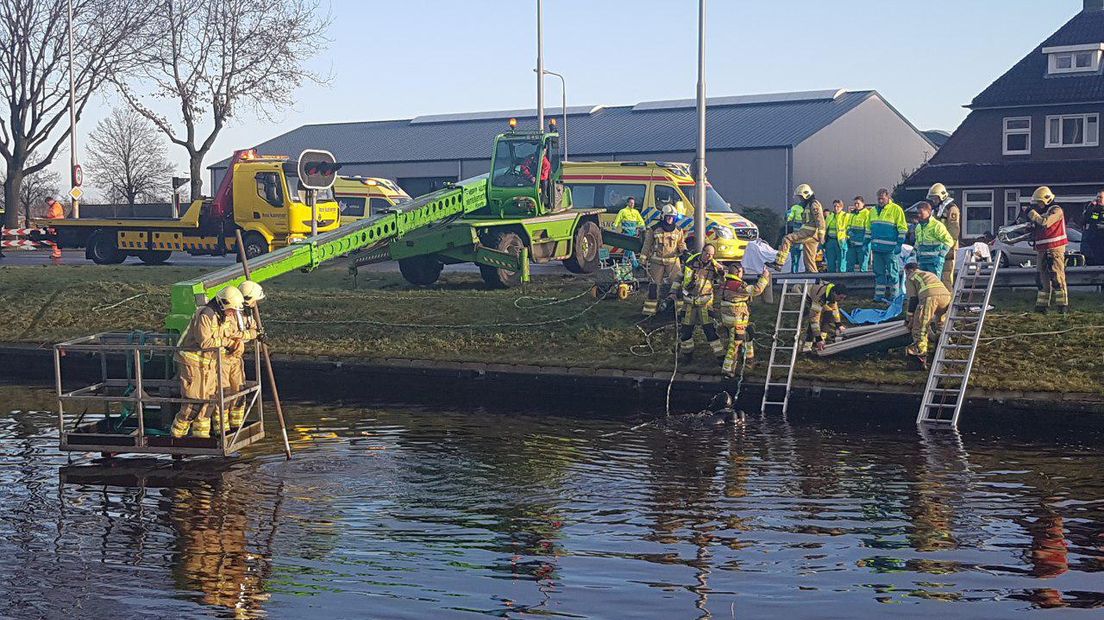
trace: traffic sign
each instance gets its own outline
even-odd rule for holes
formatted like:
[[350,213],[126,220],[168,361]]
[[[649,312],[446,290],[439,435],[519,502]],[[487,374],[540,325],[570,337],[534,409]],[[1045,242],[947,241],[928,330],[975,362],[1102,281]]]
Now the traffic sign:
[[79,200],[83,194],[83,190],[79,187],[73,187],[67,194],[74,200]]
[[72,172],[73,177],[72,182],[75,187],[81,187],[83,184],[83,172],[82,167],[78,164],[74,164]]
[[336,178],[336,173],[341,167],[329,151],[307,149],[300,154],[298,162],[298,172],[301,185],[306,188],[318,190],[327,189],[333,186]]

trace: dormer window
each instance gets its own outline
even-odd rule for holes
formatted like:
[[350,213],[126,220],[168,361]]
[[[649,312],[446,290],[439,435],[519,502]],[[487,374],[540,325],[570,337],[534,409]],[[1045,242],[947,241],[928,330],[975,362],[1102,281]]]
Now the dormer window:
[[1043,48],[1042,52],[1048,56],[1048,74],[1053,75],[1086,73],[1092,73],[1099,72],[1104,51],[1104,43],[1092,44],[1074,45]]

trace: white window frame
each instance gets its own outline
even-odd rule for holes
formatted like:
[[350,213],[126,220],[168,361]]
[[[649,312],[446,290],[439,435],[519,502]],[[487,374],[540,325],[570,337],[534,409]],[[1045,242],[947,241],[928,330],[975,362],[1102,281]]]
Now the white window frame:
[[[1046,119],[1045,130],[1045,148],[1090,148],[1099,146],[1100,132],[1100,113],[1083,113],[1081,114],[1047,115]],[[1087,129],[1090,119],[1095,120],[1097,128],[1097,133],[1095,141],[1078,144],[1061,144],[1061,133],[1063,129],[1065,120],[1069,119],[1082,119],[1085,126],[1087,140]],[[1056,136],[1052,135],[1051,126],[1054,120],[1059,120],[1059,135]]]
[[[1003,119],[1002,150],[1003,155],[1031,155],[1031,141],[1032,119],[1029,117],[1007,117]],[[1013,135],[1026,135],[1027,139],[1026,144],[1026,150],[1008,150],[1008,138]],[[1010,121],[1027,121],[1027,127],[1011,129],[1009,127]]]
[[[1076,45],[1048,47],[1041,51],[1048,56],[1048,74],[1053,75],[1091,73],[1100,71],[1101,66],[1104,55],[1104,44],[1086,44],[1082,45]],[[1078,67],[1076,63],[1077,55],[1086,53],[1090,54],[1090,64],[1085,67]],[[1068,58],[1071,66],[1063,68],[1058,66],[1059,58]]]
[[1011,225],[1019,215],[1020,205],[1020,189],[1006,189],[1004,192],[1005,199],[1004,203],[1005,213],[1005,225]]
[[[962,190],[962,232],[961,234],[963,238],[973,238],[994,230],[995,190]],[[971,208],[980,208],[986,206],[989,210],[988,227],[983,231],[979,233],[971,232],[970,227],[971,221],[969,214]],[[970,200],[972,194],[977,195],[983,194],[989,197],[983,200]]]

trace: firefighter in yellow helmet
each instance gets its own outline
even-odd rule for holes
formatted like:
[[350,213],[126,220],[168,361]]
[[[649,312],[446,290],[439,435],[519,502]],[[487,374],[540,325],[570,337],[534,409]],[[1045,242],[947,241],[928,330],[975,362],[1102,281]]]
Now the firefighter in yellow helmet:
[[[809,321],[806,342],[810,342],[817,351],[823,350],[826,344],[826,339],[828,335],[827,326],[832,325],[834,335],[842,335],[844,328],[839,303],[847,299],[848,293],[846,285],[827,282],[823,282],[811,288],[808,293],[806,303],[809,309]],[[825,311],[830,312],[829,321],[824,321],[823,316]]]
[[[259,331],[253,317],[252,310],[259,302],[265,299],[264,291],[260,285],[250,280],[246,280],[239,287],[243,300],[244,310],[238,314],[238,321],[228,322],[226,353],[223,366],[223,384],[228,393],[235,393],[241,390],[246,381],[244,359],[248,343],[264,336]],[[239,397],[230,402],[228,419],[223,420],[223,428],[227,430],[242,426],[245,414],[245,398]]]
[[1060,313],[1067,314],[1069,305],[1065,271],[1068,241],[1063,209],[1055,202],[1055,196],[1048,186],[1038,187],[1031,199],[1031,208],[1026,213],[1026,220],[1035,223],[1033,242],[1037,254],[1038,276],[1038,291],[1036,303],[1036,311],[1046,313],[1053,301]]
[[[209,401],[217,397],[219,388],[218,355],[228,344],[227,336],[231,325],[236,323],[244,307],[244,297],[238,288],[230,286],[223,289],[208,303],[197,310],[181,339],[180,348],[174,357],[177,367],[181,398]],[[184,403],[177,413],[171,427],[171,437],[178,438],[188,435],[189,428],[193,437],[209,438],[211,431],[211,417],[208,404]]]
[[714,301],[714,286],[722,281],[725,273],[723,266],[715,260],[715,246],[706,243],[701,252],[689,258],[684,269],[682,284],[683,313],[679,335],[679,351],[686,358],[691,358],[695,347],[693,337],[696,325],[700,325],[712,352],[719,358],[724,355],[724,350],[711,313]]
[[934,183],[928,191],[927,199],[933,206],[932,216],[943,224],[954,241],[953,246],[947,251],[940,276],[943,283],[949,290],[953,288],[956,254],[958,250],[961,236],[961,210],[945,187],[942,183]]
[[941,280],[940,275],[919,269],[918,263],[910,262],[905,267],[906,276],[905,285],[907,300],[907,317],[913,340],[906,350],[907,354],[921,358],[926,366],[929,340],[928,333],[934,322],[936,331],[942,330],[952,299],[951,293]]
[[718,308],[722,324],[729,329],[729,344],[722,367],[722,373],[729,377],[735,376],[737,368],[742,360],[748,365],[752,362],[755,355],[753,342],[748,337],[750,318],[750,300],[764,293],[770,286],[770,272],[765,268],[755,284],[750,286],[743,280],[744,270],[741,263],[735,263],[729,267],[729,271],[725,276],[725,281],[716,293]]
[[677,224],[680,209],[675,205],[668,204],[663,207],[661,221],[647,230],[640,256],[642,264],[646,267],[649,278],[649,287],[642,311],[645,316],[652,316],[656,314],[660,298],[666,298],[681,276],[680,256],[687,251],[686,234]]
[[770,266],[780,270],[786,263],[789,257],[792,246],[798,243],[802,248],[802,255],[806,271],[812,273],[817,272],[816,257],[819,244],[824,241],[826,232],[826,225],[823,207],[816,198],[812,188],[807,184],[800,184],[794,191],[795,198],[799,200],[803,209],[802,218],[802,227],[798,230],[785,236],[779,248],[777,258]]

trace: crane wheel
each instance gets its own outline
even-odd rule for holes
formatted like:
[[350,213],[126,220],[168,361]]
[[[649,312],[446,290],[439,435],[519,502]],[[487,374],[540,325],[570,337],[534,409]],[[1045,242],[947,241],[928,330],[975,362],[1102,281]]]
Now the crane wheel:
[[399,260],[398,262],[400,272],[406,281],[417,286],[425,286],[434,284],[438,280],[444,265],[432,255],[422,255]]
[[[514,271],[483,265],[479,265],[481,276],[488,287],[497,289],[517,287],[521,284],[522,272]],[[487,245],[499,251],[518,255],[525,246],[525,242],[519,234],[511,230],[504,230],[492,234]]]
[[569,272],[579,274],[588,274],[597,271],[600,261],[599,255],[603,242],[602,233],[600,227],[592,221],[588,220],[581,223],[576,231],[573,246],[573,255],[563,261],[563,265]]

